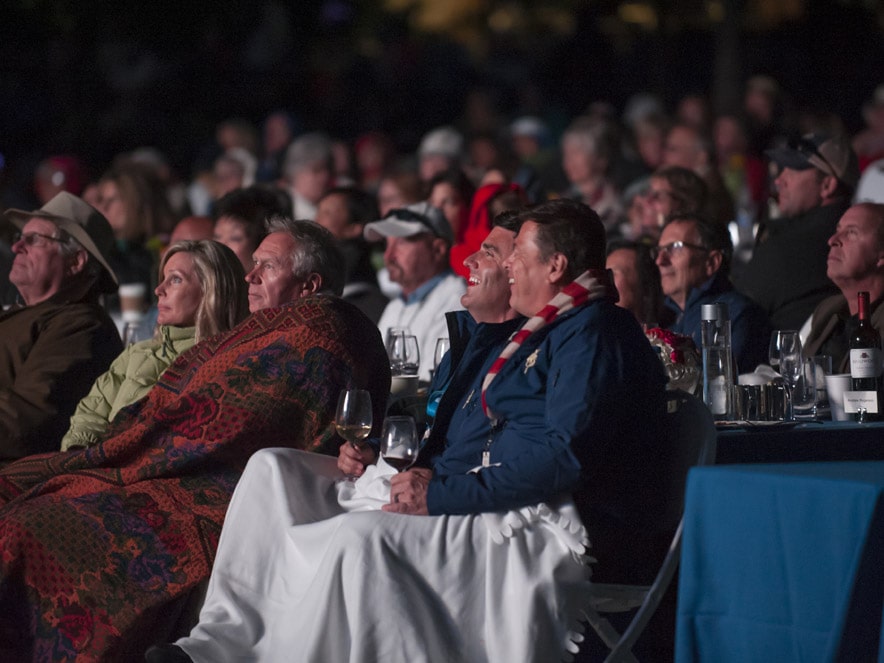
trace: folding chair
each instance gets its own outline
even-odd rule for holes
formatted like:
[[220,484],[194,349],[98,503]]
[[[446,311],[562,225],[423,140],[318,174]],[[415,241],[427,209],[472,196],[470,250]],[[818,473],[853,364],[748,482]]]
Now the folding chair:
[[[702,401],[686,392],[675,390],[668,395],[666,419],[666,431],[672,451],[671,463],[667,470],[670,474],[668,478],[670,506],[676,513],[678,524],[668,551],[652,584],[647,586],[593,583],[591,591],[591,607],[587,612],[587,620],[599,637],[610,650],[605,663],[636,662],[632,649],[658,607],[678,567],[683,523],[684,495],[687,473],[691,466],[713,464],[716,450],[716,431],[712,416]],[[638,609],[621,635],[602,614],[632,611]]]

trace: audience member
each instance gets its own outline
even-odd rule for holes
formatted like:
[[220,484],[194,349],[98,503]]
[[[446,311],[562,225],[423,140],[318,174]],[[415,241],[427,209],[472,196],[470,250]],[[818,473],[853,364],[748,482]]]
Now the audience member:
[[833,233],[838,220],[847,208],[858,179],[858,169],[856,157],[847,141],[841,137],[832,138],[821,134],[811,134],[792,141],[789,145],[768,151],[768,157],[782,169],[775,182],[780,217],[771,219],[761,233],[751,259],[736,280],[736,287],[763,307],[775,329],[800,329],[820,300],[837,293],[837,289],[826,276],[827,240]]
[[114,239],[111,227],[100,213],[72,194],[63,191],[37,211],[7,210],[6,217],[21,230],[11,247],[15,255],[9,277],[24,303],[0,314],[0,464],[35,453],[56,449],[78,402],[122,349],[115,325],[99,303],[99,295],[116,291],[116,279],[108,259]]
[[566,182],[553,142],[550,129],[542,119],[532,116],[522,116],[513,121],[509,127],[512,151],[519,162],[516,171],[512,175],[512,182],[523,188],[530,202],[537,203],[546,200],[549,194],[564,187]]
[[[147,292],[154,286],[160,246],[149,247],[148,243],[161,230],[168,233],[172,226],[172,216],[168,201],[161,182],[152,168],[131,162],[123,162],[106,172],[98,183],[100,196],[99,209],[107,219],[113,229],[115,240],[108,256],[109,263],[121,284],[138,283],[144,284]],[[115,296],[108,299],[106,303],[111,312],[116,313],[120,307]],[[149,295],[145,301],[145,308],[149,302]]]
[[771,327],[766,315],[759,305],[735,290],[729,279],[729,273],[733,248],[727,228],[694,215],[675,215],[668,220],[652,253],[660,272],[660,281],[666,304],[675,314],[675,320],[666,327],[677,333],[692,337],[697,346],[701,348],[701,306],[721,302],[727,305],[731,326],[731,340],[734,359],[740,372],[753,372],[758,364],[767,362]]
[[344,259],[330,232],[313,222],[277,216],[269,218],[266,222],[267,234],[253,254],[253,267],[245,276],[248,287],[249,310],[253,313],[264,308],[278,307],[312,294],[331,294],[341,297],[345,280]]
[[312,132],[300,136],[293,141],[287,149],[284,173],[289,186],[292,200],[294,218],[311,220],[315,219],[317,203],[326,190],[332,186],[334,173],[333,166],[332,143],[328,136],[320,132]]
[[456,243],[460,242],[467,223],[470,208],[475,191],[475,187],[463,171],[459,168],[455,167],[440,172],[433,176],[428,185],[428,194],[427,202],[442,211],[452,230]]
[[460,298],[465,292],[465,281],[450,270],[449,253],[453,240],[452,230],[441,210],[424,201],[404,208],[394,210],[382,220],[367,224],[365,228],[365,236],[370,242],[386,238],[384,261],[391,280],[401,286],[401,294],[388,303],[377,326],[384,335],[391,328],[407,328],[418,340],[420,359],[420,380],[428,381],[433,364],[436,339],[445,336],[444,312],[461,309]]
[[642,193],[637,194],[635,202],[638,208],[637,213],[632,217],[629,231],[623,234],[635,239],[647,236],[656,239],[667,219],[676,214],[701,214],[706,208],[708,197],[708,189],[702,178],[691,170],[677,166],[664,166],[653,173],[649,180],[647,189]]
[[271,186],[263,185],[254,185],[248,188],[233,191],[217,201],[214,209],[215,221],[213,238],[233,250],[247,272],[252,269],[252,254],[265,236],[265,221],[272,216],[290,216],[292,212],[291,200],[286,192]]
[[418,175],[423,183],[428,184],[437,173],[442,172],[454,167],[459,167],[464,157],[464,139],[460,132],[450,126],[442,126],[428,132],[422,138],[417,151],[418,163]]
[[651,245],[646,241],[634,241],[620,238],[609,241],[606,252],[606,268],[612,272],[614,284],[618,292],[619,297],[617,305],[631,311],[641,325],[646,328],[661,326],[665,327],[673,316],[671,312],[663,306],[663,294],[661,288],[659,271],[651,254]]
[[[387,134],[380,132],[368,132],[358,137],[354,146],[355,159],[359,188],[376,196],[384,175],[392,165],[395,155],[395,146]],[[394,207],[402,206],[408,203],[398,203]]]
[[[604,267],[604,229],[597,215],[584,205],[565,199],[531,209],[513,219],[521,225],[512,254],[500,262],[505,246],[492,237],[482,264],[502,284],[501,262],[511,281],[510,306],[523,316],[544,312],[525,323],[517,341],[507,343],[514,324],[458,315],[463,353],[449,352],[450,376],[438,413],[427,444],[431,466],[393,474],[387,465],[370,468],[355,484],[337,480],[316,457],[279,450],[255,454],[243,478],[229,513],[200,624],[176,646],[150,651],[148,661],[209,661],[229,656],[273,659],[296,646],[306,660],[348,660],[354,651],[374,660],[393,650],[405,658],[425,658],[428,651],[441,660],[559,660],[576,634],[575,624],[588,589],[589,573],[583,559],[587,529],[598,568],[627,567],[626,557],[645,555],[659,504],[654,467],[665,452],[658,433],[664,398],[662,368],[631,314],[614,306]],[[409,605],[409,618],[388,629],[388,615],[378,605],[401,605]],[[611,556],[606,544],[620,535],[628,543]],[[329,622],[349,634],[347,638],[327,638]],[[509,601],[513,586],[521,598]],[[313,591],[302,592],[308,577]]]
[[353,307],[337,297],[342,260],[328,231],[306,221],[284,221],[265,241],[290,232],[288,245],[296,249],[274,263],[262,256],[259,268],[288,270],[287,278],[311,282],[315,288],[300,291],[304,299],[256,312],[231,331],[207,339],[181,355],[160,377],[155,390],[119,414],[102,442],[84,449],[22,460],[0,471],[0,548],[7,552],[0,561],[0,582],[6,590],[0,596],[0,653],[9,661],[72,659],[118,661],[137,661],[149,645],[177,637],[183,605],[208,577],[228,502],[247,459],[262,447],[290,447],[333,452],[340,443],[332,425],[338,396],[342,389],[368,389],[373,400],[374,435],[379,433],[389,386],[389,364],[378,330]]
[[566,130],[561,138],[562,166],[571,187],[562,195],[583,202],[599,214],[608,232],[615,230],[619,225],[624,215],[618,194],[608,176],[609,169],[614,159],[617,147],[612,134],[605,122],[584,117],[576,119]]
[[665,142],[663,163],[667,166],[678,166],[691,170],[701,177],[707,186],[707,207],[703,212],[710,221],[726,225],[735,218],[734,202],[719,173],[712,140],[705,132],[692,125],[677,123],[669,129]]
[[277,110],[268,114],[263,123],[261,156],[256,173],[256,181],[260,183],[277,184],[281,181],[286,150],[297,133],[298,125],[293,115],[284,110]]
[[191,241],[197,241],[209,239],[213,239],[215,223],[210,217],[200,216],[189,216],[181,219],[174,227],[169,239],[170,245],[180,241],[190,240]]
[[38,202],[41,206],[63,191],[79,196],[88,181],[88,177],[86,167],[78,157],[67,155],[49,156],[39,163],[34,175],[34,189]]
[[524,191],[519,185],[502,182],[481,185],[473,197],[473,201],[470,207],[468,221],[461,234],[461,240],[451,248],[450,263],[453,270],[465,279],[469,278],[469,268],[464,261],[476,252],[492,227],[492,219],[502,212],[523,207],[528,201]]
[[377,195],[379,211],[381,218],[385,217],[394,209],[405,207],[423,201],[423,185],[418,175],[410,171],[394,171],[384,175],[379,182]]
[[248,187],[254,184],[257,165],[257,160],[253,155],[243,148],[232,148],[216,158],[213,164],[213,198],[216,200],[237,189]]
[[866,167],[874,161],[884,158],[884,83],[876,86],[871,99],[862,106],[862,115],[866,126],[853,137],[852,146],[858,157],[858,162],[861,172],[865,171]]
[[355,187],[337,187],[330,190],[320,199],[317,210],[316,222],[328,230],[334,236],[343,255],[346,267],[346,280],[341,297],[358,308],[377,324],[388,301],[378,287],[376,273],[371,262],[371,247],[364,238],[364,225],[377,219],[379,215],[374,196]]
[[836,372],[850,372],[848,340],[857,328],[858,291],[870,292],[870,320],[884,340],[884,262],[884,204],[862,203],[850,207],[839,220],[834,233],[830,239],[826,274],[840,290],[840,294],[822,300],[813,312],[811,328],[805,344],[805,355],[827,354],[832,356]]
[[172,245],[164,255],[160,268],[160,282],[156,289],[158,301],[157,331],[155,338],[130,345],[94,383],[88,395],[80,401],[70,422],[70,427],[61,441],[62,450],[94,444],[103,439],[109,424],[121,409],[144,397],[162,373],[179,355],[199,341],[232,328],[248,314],[247,289],[241,264],[230,249],[210,240],[184,241]]

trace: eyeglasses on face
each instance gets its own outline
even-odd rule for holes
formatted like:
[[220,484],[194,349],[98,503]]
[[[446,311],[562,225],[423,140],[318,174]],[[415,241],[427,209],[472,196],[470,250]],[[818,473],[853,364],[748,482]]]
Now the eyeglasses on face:
[[700,251],[708,252],[708,248],[703,246],[678,240],[668,244],[655,246],[650,248],[650,255],[655,261],[660,255],[665,254],[669,256],[677,255],[686,249],[692,249]]
[[12,238],[14,243],[22,241],[29,247],[40,247],[45,246],[48,241],[63,243],[64,239],[36,232],[30,232],[26,233],[16,232]]

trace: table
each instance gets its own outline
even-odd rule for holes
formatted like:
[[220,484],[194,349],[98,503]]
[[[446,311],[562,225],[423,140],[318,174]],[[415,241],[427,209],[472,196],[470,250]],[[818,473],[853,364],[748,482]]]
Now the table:
[[689,474],[680,572],[675,656],[678,662],[831,661],[884,661],[884,649],[879,645],[884,596],[884,462],[841,462],[729,466],[693,468]]
[[726,429],[718,431],[716,464],[745,463],[778,463],[802,461],[884,460],[884,422],[861,424],[853,422],[837,422],[828,421],[819,423],[801,423],[793,427],[779,428]]

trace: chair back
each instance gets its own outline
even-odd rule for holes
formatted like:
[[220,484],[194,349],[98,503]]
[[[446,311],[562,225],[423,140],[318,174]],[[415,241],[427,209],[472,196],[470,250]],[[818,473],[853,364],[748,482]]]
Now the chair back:
[[713,417],[704,403],[698,398],[681,390],[673,390],[667,393],[666,412],[664,416],[664,440],[668,447],[663,464],[660,468],[665,504],[662,523],[666,530],[674,530],[680,521],[684,508],[684,497],[688,471],[692,466],[710,464],[714,463],[717,437]]

